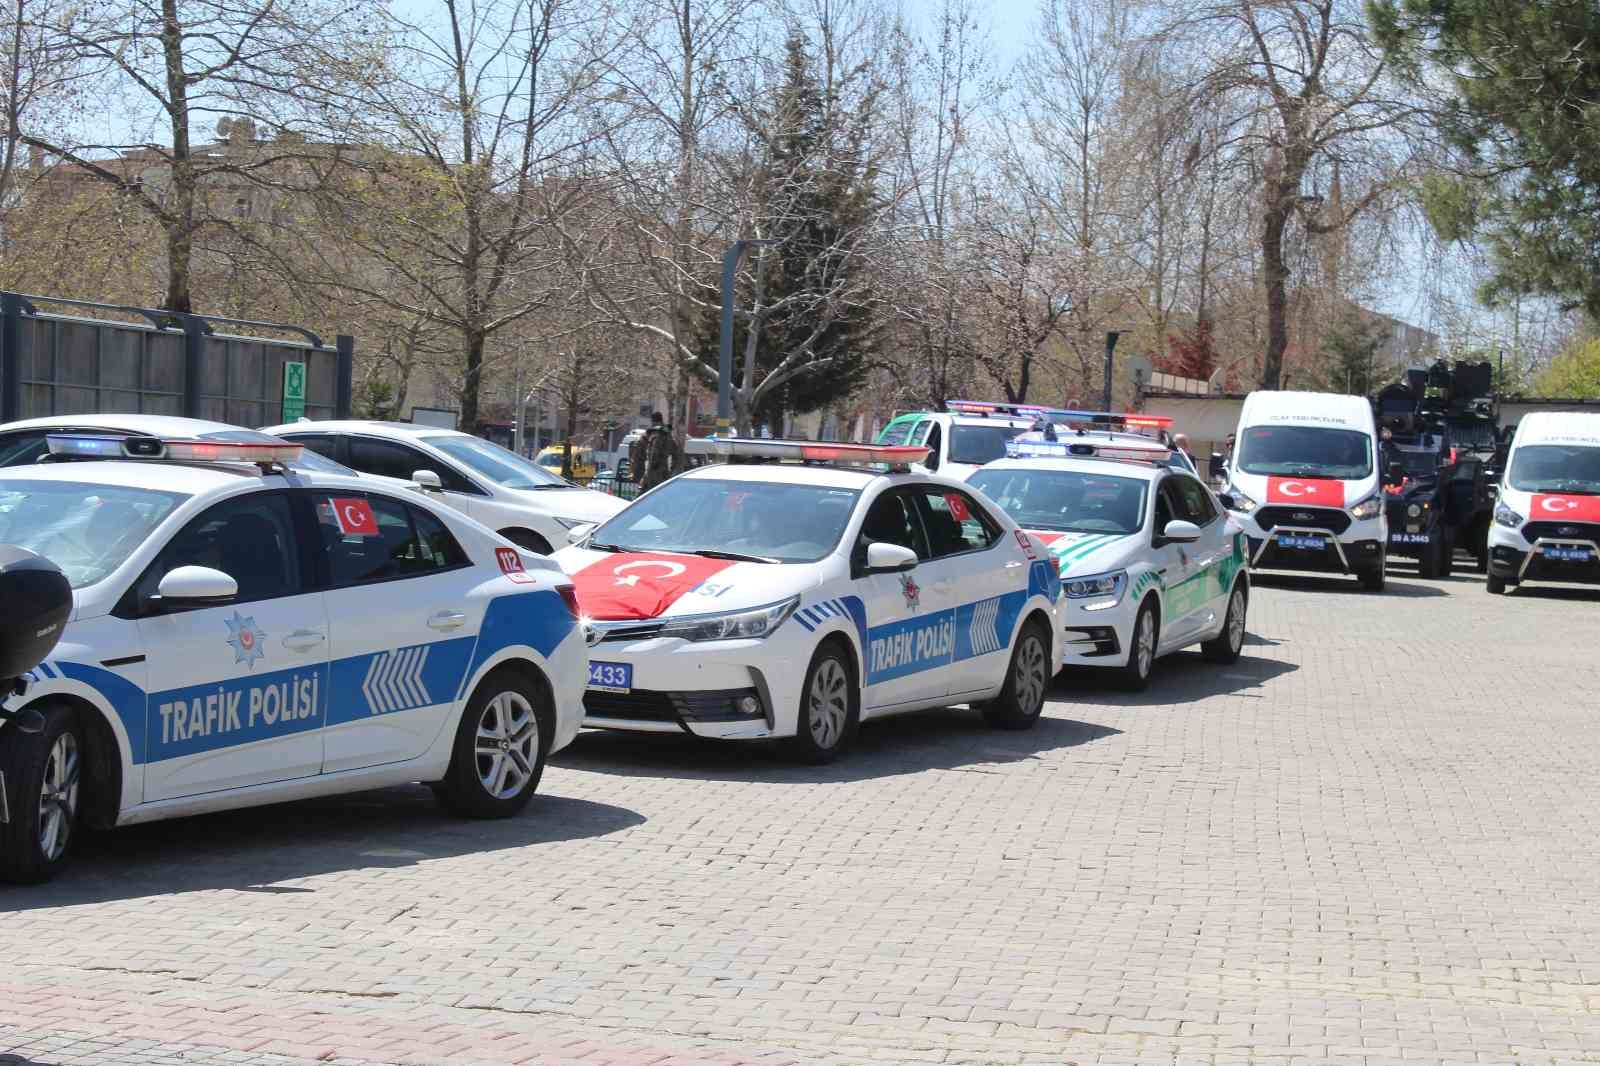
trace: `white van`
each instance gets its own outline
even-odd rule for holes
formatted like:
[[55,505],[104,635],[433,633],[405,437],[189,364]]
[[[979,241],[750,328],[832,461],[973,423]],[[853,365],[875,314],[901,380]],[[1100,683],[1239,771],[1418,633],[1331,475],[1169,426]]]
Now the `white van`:
[[1488,591],[1498,595],[1526,580],[1600,583],[1600,413],[1535,412],[1522,416],[1511,445],[1488,538],[1489,554]]
[[1383,590],[1387,532],[1378,441],[1372,407],[1364,397],[1292,391],[1256,391],[1245,397],[1232,454],[1227,461],[1227,484],[1220,498],[1246,528],[1252,568],[1355,575],[1369,591]]

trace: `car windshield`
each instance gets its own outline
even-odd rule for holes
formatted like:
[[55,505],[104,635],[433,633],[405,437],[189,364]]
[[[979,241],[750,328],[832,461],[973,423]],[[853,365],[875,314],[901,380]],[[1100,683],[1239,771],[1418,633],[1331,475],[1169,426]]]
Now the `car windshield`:
[[0,477],[0,543],[14,544],[47,558],[64,572],[73,589],[95,584],[122,563],[187,496],[181,493],[63,481]]
[[1527,492],[1551,492],[1600,495],[1600,447],[1577,445],[1525,445],[1516,449],[1511,459],[1508,480],[1512,488]]
[[1239,443],[1238,466],[1245,473],[1273,476],[1319,477],[1346,480],[1358,480],[1372,473],[1372,448],[1370,435],[1360,431],[1306,426],[1264,425],[1246,428]]
[[982,425],[962,424],[957,423],[950,427],[949,460],[956,463],[982,465],[1004,457],[1006,442],[1029,429],[1029,425],[986,424]]
[[595,530],[588,544],[602,550],[708,553],[782,563],[817,562],[837,547],[860,494],[858,490],[809,485],[746,481],[705,477],[677,478],[647,494]]
[[506,488],[528,490],[567,488],[575,487],[536,464],[510,451],[484,439],[461,435],[440,435],[421,438],[422,440],[462,463],[477,473]]
[[1018,525],[1030,530],[1130,534],[1142,529],[1149,481],[1094,473],[1036,468],[1011,467],[980,470],[967,480],[997,502]]
[[[300,457],[288,465],[293,469],[355,477],[360,476],[357,472],[306,447],[302,449]],[[249,443],[279,443],[283,439],[251,430],[239,429],[204,433],[200,439]]]

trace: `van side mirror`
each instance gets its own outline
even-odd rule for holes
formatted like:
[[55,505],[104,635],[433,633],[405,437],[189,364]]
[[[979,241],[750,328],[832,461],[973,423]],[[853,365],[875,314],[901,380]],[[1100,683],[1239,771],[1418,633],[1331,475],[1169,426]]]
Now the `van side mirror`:
[[413,484],[423,491],[442,492],[442,482],[436,471],[420,469],[413,472],[412,477]]
[[1214,481],[1222,481],[1226,476],[1226,466],[1224,456],[1219,452],[1214,451],[1209,455],[1208,476]]

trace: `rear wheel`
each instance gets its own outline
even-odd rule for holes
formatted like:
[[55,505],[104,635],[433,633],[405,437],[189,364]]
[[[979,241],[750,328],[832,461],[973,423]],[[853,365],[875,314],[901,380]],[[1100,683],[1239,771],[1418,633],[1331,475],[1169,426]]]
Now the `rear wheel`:
[[476,689],[458,726],[451,761],[444,780],[434,786],[441,803],[455,813],[474,818],[502,818],[516,814],[530,802],[543,772],[553,716],[539,687],[516,670],[501,668],[490,674]]
[[0,824],[0,880],[32,884],[50,879],[65,863],[78,826],[85,762],[85,739],[75,713],[65,706],[37,707],[45,721],[39,733],[25,733],[13,726],[0,735],[0,764],[8,794],[4,798],[11,821]]
[[1203,657],[1209,661],[1223,664],[1235,662],[1241,654],[1246,627],[1248,596],[1243,580],[1237,580],[1229,597],[1227,614],[1221,632],[1214,638],[1203,643],[1201,648]]
[[859,717],[859,697],[849,661],[837,643],[831,641],[824,644],[815,652],[804,679],[797,723],[797,735],[788,743],[796,759],[815,764],[829,763],[843,751],[853,737]]
[[1159,619],[1156,599],[1151,595],[1140,607],[1130,639],[1128,662],[1120,669],[1120,679],[1123,687],[1131,691],[1140,691],[1147,687],[1153,669],[1159,632]]
[[1050,679],[1054,672],[1050,657],[1049,633],[1038,622],[1029,622],[1021,631],[1013,651],[1005,684],[998,698],[982,706],[983,717],[989,725],[999,728],[1017,730],[1031,728],[1037,721],[1042,711]]

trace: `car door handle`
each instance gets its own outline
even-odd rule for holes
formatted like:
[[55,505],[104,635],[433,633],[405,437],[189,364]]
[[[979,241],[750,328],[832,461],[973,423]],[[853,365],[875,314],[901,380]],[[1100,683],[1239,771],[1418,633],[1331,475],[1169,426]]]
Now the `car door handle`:
[[431,616],[427,622],[428,626],[436,630],[447,631],[459,628],[465,624],[466,616],[462,613],[450,611],[441,611]]
[[326,635],[320,632],[308,630],[297,630],[285,636],[282,640],[282,644],[287,648],[297,651],[308,651],[314,649],[326,641]]

